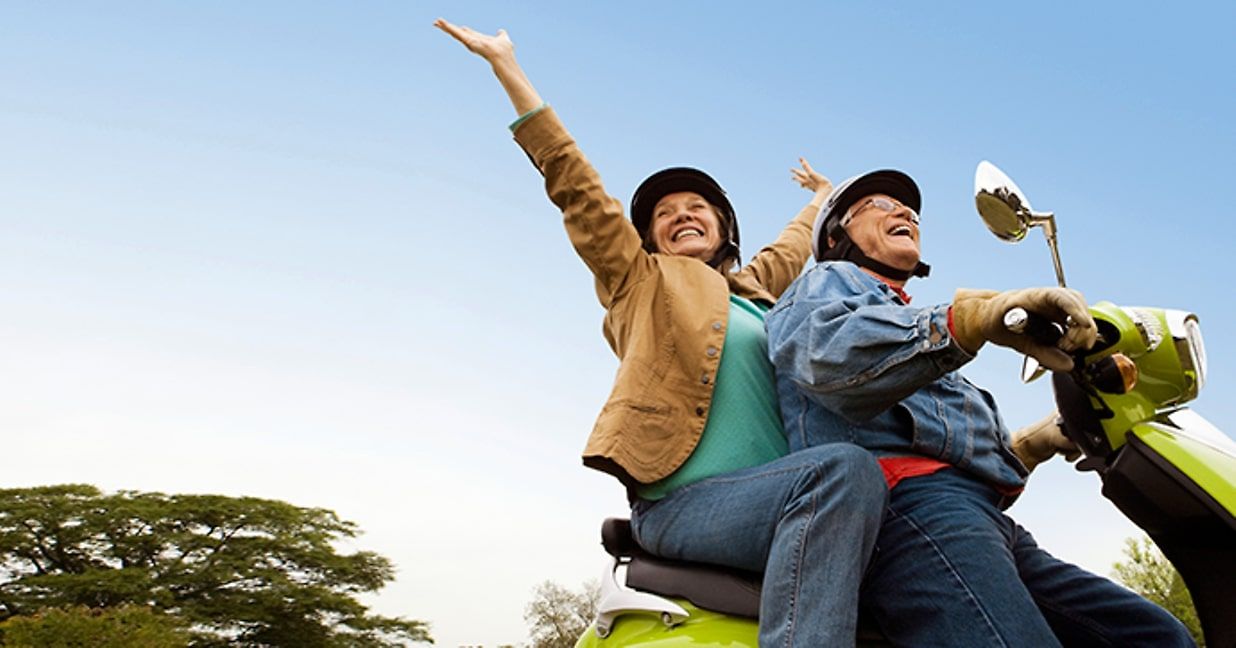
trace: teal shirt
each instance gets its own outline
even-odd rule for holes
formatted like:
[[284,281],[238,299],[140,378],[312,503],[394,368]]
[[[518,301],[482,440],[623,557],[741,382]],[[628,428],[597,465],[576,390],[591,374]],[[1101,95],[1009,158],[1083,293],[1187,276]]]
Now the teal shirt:
[[767,340],[764,324],[764,315],[768,308],[731,294],[727,328],[708,418],[699,443],[685,463],[663,480],[637,488],[637,495],[646,500],[659,500],[674,490],[706,478],[765,463],[786,455],[788,451],[777,398],[773,368],[768,359]]

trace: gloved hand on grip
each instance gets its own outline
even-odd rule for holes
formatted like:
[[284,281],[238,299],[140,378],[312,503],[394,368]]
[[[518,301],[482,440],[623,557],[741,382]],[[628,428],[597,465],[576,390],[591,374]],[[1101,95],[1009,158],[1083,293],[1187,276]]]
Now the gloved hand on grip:
[[[1078,291],[1065,288],[1030,288],[1000,292],[989,290],[957,289],[952,306],[952,317],[954,336],[963,349],[973,354],[987,341],[1017,350],[1038,360],[1041,365],[1053,371],[1067,371],[1073,368],[1073,360],[1068,354],[1079,349],[1088,349],[1095,344],[1097,330],[1084,299]],[[1065,333],[1055,346],[1044,344],[1025,334],[1013,333],[1006,328],[1004,318],[1005,312],[1017,307],[1065,326]]]
[[1045,418],[1018,430],[1012,436],[1012,447],[1014,452],[1030,472],[1039,464],[1058,454],[1063,455],[1067,461],[1073,462],[1080,457],[1081,452],[1075,444],[1065,436],[1060,426],[1059,418],[1057,412],[1053,412]]

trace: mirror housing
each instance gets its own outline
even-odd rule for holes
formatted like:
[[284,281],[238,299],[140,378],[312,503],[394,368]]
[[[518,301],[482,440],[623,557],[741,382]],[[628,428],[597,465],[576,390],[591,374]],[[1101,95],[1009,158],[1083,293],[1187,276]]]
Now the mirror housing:
[[1033,213],[1024,194],[1009,177],[993,164],[984,160],[978,164],[975,175],[975,198],[977,210],[990,231],[1003,241],[1016,242],[1023,240],[1033,223]]

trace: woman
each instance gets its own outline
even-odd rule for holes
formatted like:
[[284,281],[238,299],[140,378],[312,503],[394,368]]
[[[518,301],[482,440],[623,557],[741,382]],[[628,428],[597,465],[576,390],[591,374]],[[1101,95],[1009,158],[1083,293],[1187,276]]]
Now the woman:
[[606,310],[604,334],[620,361],[614,387],[584,450],[584,464],[614,474],[627,488],[633,503],[632,528],[640,544],[657,555],[765,572],[760,621],[760,645],[809,646],[854,644],[858,589],[883,513],[887,490],[880,470],[871,455],[847,443],[816,447],[787,456],[763,324],[764,313],[800,271],[810,252],[812,224],[832,185],[803,159],[794,179],[815,194],[774,243],[760,251],[747,266],[739,268],[738,229],[734,211],[719,184],[697,169],[673,168],[654,173],[635,190],[628,222],[618,201],[606,194],[598,175],[554,113],[539,96],[515,60],[513,44],[504,31],[489,36],[439,19],[436,25],[489,63],[515,108],[514,136],[544,176],[549,197],[562,212],[571,243],[595,276],[598,298]]

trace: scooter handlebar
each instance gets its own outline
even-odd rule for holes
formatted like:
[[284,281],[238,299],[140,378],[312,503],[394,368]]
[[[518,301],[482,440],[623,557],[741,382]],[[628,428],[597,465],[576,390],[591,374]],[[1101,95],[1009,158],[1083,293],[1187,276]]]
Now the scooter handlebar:
[[1028,311],[1020,307],[1008,309],[1003,318],[1006,329],[1013,333],[1027,335],[1039,343],[1050,346],[1055,346],[1064,335],[1064,328],[1059,324],[1045,317]]

